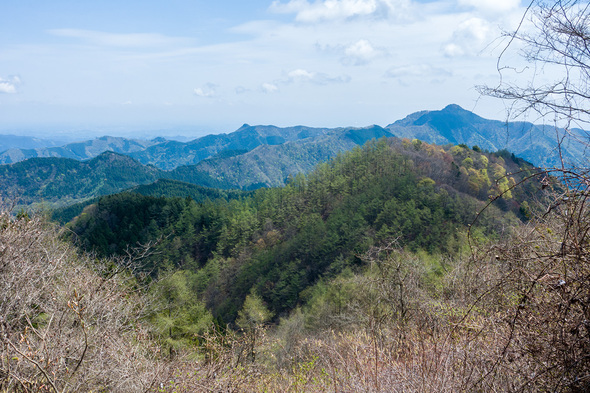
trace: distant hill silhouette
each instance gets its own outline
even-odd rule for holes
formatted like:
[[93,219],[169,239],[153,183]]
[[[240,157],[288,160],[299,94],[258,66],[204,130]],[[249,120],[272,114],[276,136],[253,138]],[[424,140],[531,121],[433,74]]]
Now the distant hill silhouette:
[[[471,146],[476,145],[485,150],[494,151],[505,149],[526,160],[538,166],[554,166],[559,165],[555,127],[547,125],[537,125],[527,122],[506,122],[485,119],[456,105],[450,105],[439,111],[424,111],[414,113],[385,127],[396,136],[404,138],[417,139],[430,143],[443,144],[465,144]],[[571,138],[566,140],[562,148],[563,155],[568,163],[576,165],[583,164],[585,146]],[[576,137],[589,138],[580,130],[572,130]]]

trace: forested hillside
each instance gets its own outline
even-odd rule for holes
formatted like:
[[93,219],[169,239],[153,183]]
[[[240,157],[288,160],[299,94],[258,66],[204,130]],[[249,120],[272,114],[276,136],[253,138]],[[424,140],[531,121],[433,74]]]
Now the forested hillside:
[[[162,197],[170,197],[189,198],[197,203],[201,203],[209,200],[226,199],[224,200],[239,199],[251,194],[252,192],[247,191],[210,188],[174,180],[164,179],[158,179],[153,183],[136,186],[123,191],[147,196]],[[83,209],[87,206],[97,202],[99,198],[93,198],[88,200],[52,210],[51,215],[52,219],[62,224],[66,224],[81,213]]]
[[9,165],[0,165],[0,183],[3,187],[2,194],[13,198],[19,202],[25,204],[44,201],[55,202],[62,205],[70,204],[79,200],[114,193],[139,184],[144,184],[153,182],[161,176],[161,171],[156,168],[142,165],[128,157],[109,152],[105,152],[91,161],[80,161],[62,158],[35,158]]
[[[192,287],[218,318],[233,323],[246,296],[253,291],[261,296],[276,316],[283,315],[306,301],[305,292],[322,277],[334,277],[347,268],[355,269],[364,264],[359,256],[374,246],[395,240],[402,247],[415,252],[420,250],[437,255],[457,255],[466,246],[465,239],[470,224],[473,239],[492,239],[502,235],[519,220],[526,220],[535,205],[532,201],[542,197],[539,184],[532,182],[513,190],[509,189],[532,170],[530,165],[507,154],[485,154],[465,146],[443,147],[421,143],[393,139],[373,142],[320,165],[306,177],[301,175],[291,179],[284,188],[261,189],[241,199],[217,199],[198,203],[190,199],[165,199],[126,193],[101,198],[97,203],[86,208],[71,227],[78,243],[86,249],[106,256],[124,254],[129,247],[159,241],[154,254],[143,262],[143,269],[156,277],[159,272],[181,269],[186,270]],[[477,214],[491,198],[500,195],[498,199],[476,219]]]

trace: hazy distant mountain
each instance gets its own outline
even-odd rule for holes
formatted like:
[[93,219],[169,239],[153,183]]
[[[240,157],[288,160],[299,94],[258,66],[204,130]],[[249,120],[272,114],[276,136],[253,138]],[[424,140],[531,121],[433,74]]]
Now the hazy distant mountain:
[[131,153],[142,150],[157,143],[162,143],[164,139],[160,138],[150,141],[135,139],[130,139],[119,137],[104,136],[96,139],[79,142],[71,143],[61,146],[30,148],[10,148],[0,153],[0,164],[13,163],[36,157],[54,157],[69,158],[79,160],[85,160],[93,158],[106,151],[111,151],[124,154]]
[[0,152],[10,149],[32,149],[50,147],[59,146],[63,145],[63,141],[44,139],[29,136],[7,135],[0,135]]
[[[326,158],[333,156],[328,150],[340,151],[351,147],[359,129],[349,127],[332,129],[298,126],[282,128],[270,125],[252,126],[245,124],[233,133],[210,135],[186,142],[157,138],[150,141],[106,136],[92,140],[68,144],[60,147],[12,148],[0,153],[0,163],[12,163],[35,157],[61,157],[83,160],[93,158],[105,151],[112,151],[130,156],[144,164],[150,164],[165,170],[171,170],[181,166],[194,165],[209,159],[215,160],[202,165],[202,169],[218,178],[228,179],[226,175],[218,175],[219,169],[211,167],[213,162],[222,164],[220,160],[238,156],[262,146],[279,146],[300,141],[310,149],[315,140],[321,145],[315,148],[324,151],[313,154]],[[476,145],[485,150],[494,151],[505,149],[539,166],[558,165],[554,127],[536,125],[526,122],[506,122],[485,119],[456,105],[450,105],[439,111],[423,111],[414,113],[383,128],[375,125],[364,130],[379,128],[379,135],[393,135],[404,138],[419,139],[429,143]],[[565,159],[577,165],[585,158],[585,145],[574,142],[576,138],[569,138],[562,146]],[[325,137],[334,138],[352,131],[347,147],[326,146]],[[279,184],[278,175],[273,175],[271,169],[262,169],[266,174],[259,178],[261,184]],[[284,149],[271,149],[276,159],[285,159],[295,147],[291,146]],[[250,169],[257,164],[248,156],[224,161],[223,165],[234,165],[227,162],[249,162]],[[589,136],[582,130],[572,130],[575,136],[587,141]],[[225,180],[219,180],[216,185],[226,185]],[[293,164],[277,162],[285,167]],[[29,138],[32,145],[35,138]],[[40,140],[36,143],[49,143]],[[262,159],[269,162],[268,156]]]
[[[363,128],[344,128],[331,130],[326,134],[288,142],[278,145],[263,144],[242,154],[228,155],[223,154],[200,162],[193,166],[180,167],[172,171],[176,179],[191,182],[195,182],[212,187],[227,186],[249,189],[271,186],[280,186],[284,184],[288,176],[308,172],[318,164],[334,157],[339,153],[350,150],[365,143],[371,139],[391,136],[390,132],[377,125]],[[213,183],[208,184],[203,178],[206,173]],[[199,176],[200,182],[192,178],[193,174]]]
[[[541,126],[526,122],[505,122],[485,119],[456,105],[450,105],[439,111],[423,111],[414,113],[386,127],[396,136],[412,139],[416,138],[429,143],[444,144],[465,144],[469,146],[476,145],[485,150],[494,151],[505,149],[526,160],[538,166],[551,166],[559,164],[555,128],[551,126]],[[585,146],[569,138],[562,147],[565,159],[571,163],[580,164],[580,160],[584,160],[585,152]],[[577,135],[587,139],[582,130],[573,130]]]
[[33,158],[10,165],[0,165],[0,183],[3,196],[12,196],[18,198],[19,203],[27,204],[35,202],[46,201],[62,205],[97,196],[115,193],[137,185],[151,183],[162,177],[163,171],[150,166],[145,166],[126,156],[110,152],[106,152],[93,159],[85,161],[63,158]]
[[176,141],[169,141],[152,146],[129,155],[144,164],[152,164],[162,169],[169,170],[184,165],[192,165],[225,151],[249,151],[261,145],[280,145],[292,141],[322,136],[334,130],[323,128],[315,128],[300,126],[281,128],[274,126],[252,126],[245,124],[234,132],[227,134],[208,135],[185,143]]

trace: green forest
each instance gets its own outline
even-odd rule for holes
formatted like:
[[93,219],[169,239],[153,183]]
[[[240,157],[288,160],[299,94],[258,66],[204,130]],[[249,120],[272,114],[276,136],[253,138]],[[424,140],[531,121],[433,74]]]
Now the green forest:
[[[240,198],[213,198],[198,202],[191,198],[172,198],[149,196],[128,192],[100,198],[97,203],[87,206],[70,227],[76,244],[103,257],[124,255],[131,247],[152,244],[152,254],[142,260],[138,269],[156,278],[171,272],[182,271],[194,293],[222,323],[234,323],[248,294],[255,293],[261,297],[275,317],[285,316],[294,309],[305,304],[319,280],[331,280],[346,271],[361,271],[366,267],[361,256],[371,248],[394,241],[408,252],[431,255],[435,265],[437,259],[458,255],[465,251],[468,229],[474,241],[495,240],[518,221],[526,220],[533,205],[525,201],[543,197],[539,186],[532,182],[513,191],[508,189],[532,171],[532,167],[508,154],[488,154],[463,146],[443,147],[418,142],[381,139],[319,166],[307,176],[298,175],[281,188],[262,189]],[[487,209],[483,209],[490,196],[499,197]],[[442,272],[442,267],[433,265],[433,274]]]

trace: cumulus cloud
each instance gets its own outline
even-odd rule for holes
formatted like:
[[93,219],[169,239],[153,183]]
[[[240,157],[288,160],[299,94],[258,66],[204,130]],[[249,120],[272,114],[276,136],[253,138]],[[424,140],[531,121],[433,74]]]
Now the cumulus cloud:
[[21,82],[20,78],[17,76],[11,76],[6,79],[4,79],[0,77],[0,93],[12,94],[17,92],[17,87]]
[[217,85],[212,83],[208,83],[201,87],[199,87],[194,89],[194,94],[200,97],[207,98],[212,98],[216,96]]
[[375,49],[369,41],[364,39],[362,39],[348,46],[344,50],[344,56],[340,61],[345,65],[352,65],[356,66],[368,64],[372,60],[382,54],[382,51]]
[[511,11],[519,7],[521,0],[459,0],[458,3],[463,6],[470,7],[474,8],[479,11],[488,14],[493,14],[495,15]]
[[469,55],[475,55],[484,49],[486,45],[493,40],[495,33],[489,22],[479,18],[470,18],[460,24],[453,34],[451,41],[445,45],[443,50],[445,55],[451,57]]
[[288,82],[299,81],[309,81],[313,80],[315,76],[314,73],[312,73],[306,70],[302,69],[297,69],[292,71],[288,72],[287,76],[287,80]]
[[95,45],[115,47],[142,47],[167,46],[181,43],[186,41],[184,38],[170,37],[164,35],[152,33],[139,33],[121,34],[79,29],[53,29],[48,31],[51,35],[79,39]]
[[[259,88],[259,91],[268,94],[280,92],[282,86],[297,85],[304,85],[309,84],[326,86],[324,85],[344,83],[349,82],[351,78],[347,75],[333,76],[323,73],[312,72],[302,68],[298,68],[287,72],[284,72],[282,77],[271,82],[262,83]],[[237,94],[241,93],[236,90]]]
[[276,0],[271,5],[270,10],[277,13],[296,14],[295,19],[300,22],[307,23],[312,23],[327,20],[341,20],[355,17],[372,16],[387,16],[404,13],[408,8],[410,4],[409,0],[317,0],[311,3],[306,0],[291,0],[286,3]]

